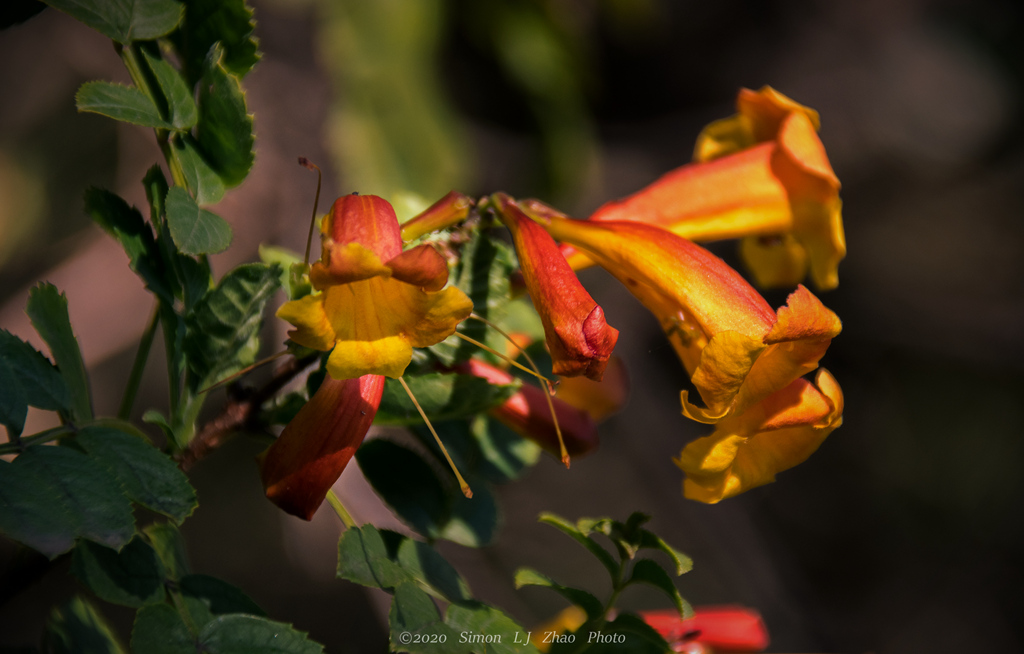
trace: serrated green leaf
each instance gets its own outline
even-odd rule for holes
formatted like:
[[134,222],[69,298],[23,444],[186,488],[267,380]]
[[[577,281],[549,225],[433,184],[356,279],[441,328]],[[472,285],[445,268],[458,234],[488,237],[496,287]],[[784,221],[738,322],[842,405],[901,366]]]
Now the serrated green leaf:
[[190,574],[181,578],[180,585],[181,593],[185,596],[200,600],[204,603],[211,614],[216,615],[241,613],[258,616],[266,616],[265,612],[250,598],[240,589],[220,579],[204,574]]
[[693,611],[689,604],[681,595],[667,572],[655,561],[648,559],[641,559],[634,564],[631,576],[626,585],[641,583],[649,584],[662,591],[672,600],[676,608],[684,618],[692,617]]
[[120,484],[98,463],[88,456],[69,447],[31,447],[12,462],[0,464],[0,531],[52,558],[70,549],[76,537],[84,538],[118,549],[130,540],[135,530],[130,501],[124,496]]
[[228,72],[242,77],[256,64],[260,57],[257,47],[257,41],[253,35],[254,26],[253,13],[243,0],[186,0],[188,19],[182,29],[172,37],[178,49],[183,55],[185,68],[196,80],[200,76],[205,58],[211,46],[219,41],[225,49],[223,64]]
[[451,630],[459,635],[459,642],[465,641],[467,651],[483,654],[494,654],[535,653],[539,650],[526,640],[527,631],[501,611],[485,604],[476,602],[450,605],[445,615],[445,623]]
[[173,280],[168,279],[170,273],[165,270],[151,229],[137,209],[128,205],[124,200],[115,194],[105,190],[96,188],[89,188],[85,194],[85,210],[95,223],[119,242],[128,256],[131,269],[144,281],[149,289],[167,302],[173,302]]
[[641,530],[641,537],[640,546],[643,548],[655,549],[663,552],[669,556],[674,563],[677,575],[681,575],[692,570],[693,564],[692,559],[669,545],[658,536],[647,530]]
[[429,595],[412,582],[405,582],[396,587],[389,614],[390,634],[390,646],[392,651],[396,652],[448,654],[469,651],[458,642],[458,634],[445,624]]
[[120,644],[112,629],[103,617],[91,604],[81,597],[76,597],[54,611],[47,625],[45,638],[46,644],[45,650],[51,654],[125,654],[125,650]]
[[204,62],[204,71],[199,87],[199,120],[196,130],[196,139],[205,159],[219,176],[226,187],[232,187],[242,182],[248,174],[254,160],[253,147],[254,143],[252,118],[247,112],[244,93],[237,77],[224,68],[224,49],[218,44],[213,44]]
[[215,204],[223,198],[225,191],[224,183],[199,151],[195,140],[189,135],[182,135],[172,140],[172,153],[181,168],[188,186],[193,193],[198,204],[203,205]]
[[515,574],[515,585],[517,589],[530,585],[535,586],[547,587],[557,592],[574,604],[579,606],[587,613],[588,619],[595,620],[603,616],[604,610],[602,602],[592,594],[584,590],[559,584],[548,577],[532,569],[523,567],[518,569]]
[[558,529],[578,542],[599,560],[607,569],[613,580],[618,579],[619,569],[619,564],[612,558],[611,554],[592,539],[583,533],[574,525],[557,515],[545,512],[540,515],[538,520],[543,523],[548,524]]
[[200,651],[210,654],[320,654],[323,650],[322,646],[308,639],[305,633],[301,632],[286,624],[271,621],[261,617],[238,614],[221,616],[203,627],[198,638],[199,645],[195,651]]
[[87,427],[78,432],[77,441],[90,454],[106,466],[110,473],[120,481],[129,499],[152,510],[168,516],[180,523],[191,514],[197,505],[195,493],[187,478],[173,461],[146,441],[129,434],[107,427]]
[[91,28],[120,43],[126,45],[136,40],[148,40],[163,36],[172,31],[178,24],[181,19],[184,9],[183,5],[173,0],[44,0],[47,4],[68,14]]
[[[503,309],[510,299],[510,275],[518,266],[513,249],[505,243],[496,239],[483,230],[477,230],[470,241],[463,247],[460,260],[452,274],[453,284],[465,292],[473,303],[475,313],[493,322],[498,322],[503,316]],[[446,367],[465,360],[479,352],[479,348],[459,338],[453,336],[429,349]],[[458,331],[503,352],[506,344],[500,335],[478,320],[466,320],[459,325]]]
[[22,433],[27,416],[28,403],[20,384],[20,376],[17,372],[4,357],[0,356],[0,423],[7,428],[9,439],[13,439]]
[[177,130],[188,130],[195,126],[198,120],[198,110],[194,100],[191,88],[185,81],[179,72],[168,62],[161,57],[158,50],[147,48],[143,48],[143,54],[159,86],[167,105],[167,121]]
[[385,539],[389,537],[398,545],[392,549],[395,559],[405,572],[427,590],[436,592],[440,597],[450,602],[467,601],[471,596],[468,585],[450,564],[439,553],[426,543],[402,536],[394,532],[384,532]]
[[[66,386],[59,372],[46,357],[29,344],[6,330],[0,330],[0,360],[4,361],[16,375],[17,389],[25,398],[28,405],[51,411],[69,410],[70,406],[70,397]],[[13,386],[9,387],[5,385],[5,389],[16,390]]]
[[180,251],[186,254],[195,255],[216,253],[224,250],[231,244],[232,232],[230,225],[219,216],[207,210],[200,208],[186,190],[179,187],[171,187],[167,193],[166,206],[166,214],[171,236]]
[[[429,373],[424,375],[408,376],[405,380],[430,420],[438,422],[472,416],[502,404],[518,391],[521,384],[518,382],[506,385],[492,385],[482,378],[471,375],[440,373]],[[422,419],[399,380],[387,379],[378,412],[374,422],[380,425],[414,425],[422,423]]]
[[30,290],[26,311],[34,327],[47,344],[68,390],[71,401],[71,415],[76,421],[83,422],[92,418],[92,412],[89,383],[78,343],[71,327],[66,296],[49,283],[42,283]]
[[177,527],[171,522],[149,524],[143,531],[143,534],[159,558],[168,579],[176,581],[189,573],[189,566],[184,541]]
[[383,439],[375,439],[363,443],[356,453],[356,458],[362,471],[379,496],[385,501],[402,521],[427,538],[438,538],[450,516],[445,490],[431,466],[417,453],[405,447]]
[[120,552],[88,541],[80,543],[73,552],[72,573],[100,598],[112,603],[135,608],[164,601],[165,596],[164,585],[164,569],[155,551],[145,540],[137,536],[122,548]]
[[131,636],[131,647],[134,654],[197,654],[198,650],[195,640],[181,616],[174,608],[167,604],[157,604],[144,607],[137,612]]
[[104,81],[91,81],[83,84],[76,93],[76,106],[79,112],[96,113],[117,120],[145,127],[169,129],[173,126],[162,117],[158,108],[148,96],[137,88]]
[[198,390],[227,377],[254,362],[259,348],[259,333],[266,304],[279,286],[279,272],[276,267],[263,264],[244,264],[225,274],[214,290],[209,292],[186,318],[188,336],[185,345],[190,367],[192,388]]

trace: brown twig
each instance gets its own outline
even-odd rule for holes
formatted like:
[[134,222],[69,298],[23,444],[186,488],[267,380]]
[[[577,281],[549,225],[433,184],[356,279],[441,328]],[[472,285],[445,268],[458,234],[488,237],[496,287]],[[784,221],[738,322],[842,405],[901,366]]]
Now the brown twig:
[[175,457],[183,471],[187,471],[197,462],[222,445],[239,431],[249,428],[259,428],[258,417],[260,406],[269,399],[294,378],[318,359],[319,353],[300,358],[293,358],[276,370],[270,380],[259,389],[246,389],[233,384],[228,390],[228,401],[221,413],[212,420],[204,424],[185,450]]

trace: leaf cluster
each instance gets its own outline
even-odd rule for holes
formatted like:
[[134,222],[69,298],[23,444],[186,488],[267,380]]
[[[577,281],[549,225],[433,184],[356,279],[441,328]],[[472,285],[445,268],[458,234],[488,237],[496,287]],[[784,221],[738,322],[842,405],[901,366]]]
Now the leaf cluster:
[[[671,578],[692,570],[692,561],[642,525],[649,521],[649,516],[635,511],[625,522],[604,518],[582,518],[574,524],[554,514],[543,513],[538,520],[554,527],[578,543],[599,562],[609,575],[611,582],[611,593],[604,601],[585,589],[562,585],[548,576],[529,568],[520,568],[515,575],[516,587],[539,586],[551,589],[585,612],[586,620],[574,633],[581,634],[600,632],[607,635],[623,635],[619,643],[612,637],[605,642],[588,642],[590,638],[578,638],[554,643],[550,652],[642,652],[661,653],[672,651],[666,641],[639,616],[616,608],[617,598],[627,588],[636,584],[650,585],[664,593],[672,602],[683,620],[693,616],[692,607],[680,594]],[[654,550],[666,556],[671,563],[667,568],[653,558],[637,558],[641,550]],[[613,548],[610,552],[596,537],[597,533]]]

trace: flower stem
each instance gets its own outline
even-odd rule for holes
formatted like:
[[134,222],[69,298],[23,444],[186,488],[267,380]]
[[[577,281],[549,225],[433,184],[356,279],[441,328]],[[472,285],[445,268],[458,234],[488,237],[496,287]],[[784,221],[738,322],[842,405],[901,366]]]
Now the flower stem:
[[466,498],[472,498],[473,494],[469,486],[460,473],[434,428],[403,377],[399,377],[398,379],[429,429],[460,484],[460,488]]
[[353,528],[357,526],[354,519],[345,507],[333,489],[330,489],[327,494],[327,499],[331,506],[344,524],[346,528]]
[[117,415],[120,419],[127,419],[130,414],[146,364],[159,320],[159,305],[153,309],[150,319],[142,335]]

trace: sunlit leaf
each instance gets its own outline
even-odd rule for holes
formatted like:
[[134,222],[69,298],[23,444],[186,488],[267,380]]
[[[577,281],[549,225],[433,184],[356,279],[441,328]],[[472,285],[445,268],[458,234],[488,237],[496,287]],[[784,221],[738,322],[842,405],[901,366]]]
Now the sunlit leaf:
[[195,140],[189,135],[180,135],[172,140],[172,147],[171,152],[181,168],[188,186],[193,193],[197,204],[202,205],[215,204],[221,200],[225,192],[224,183],[198,150]]
[[585,590],[561,585],[544,575],[532,569],[523,567],[517,570],[515,574],[515,585],[517,589],[526,586],[537,586],[549,588],[557,592],[574,604],[584,609],[589,619],[594,620],[603,615],[603,604],[592,594]]
[[185,189],[176,186],[169,189],[166,201],[166,214],[171,236],[179,249],[185,254],[196,255],[221,252],[230,245],[232,238],[232,229],[223,218],[207,210],[201,208]]
[[199,122],[196,129],[196,139],[205,159],[227,187],[233,187],[246,178],[254,160],[254,142],[252,117],[247,113],[244,93],[238,77],[227,71],[224,66],[224,49],[218,44],[214,44],[204,62],[204,72],[199,84]]
[[184,9],[183,5],[173,0],[44,0],[47,4],[68,14],[74,18],[114,40],[126,45],[135,40],[148,40],[163,36],[175,28],[181,19]]
[[196,80],[200,76],[205,58],[211,46],[216,42],[220,42],[224,49],[223,66],[229,72],[242,78],[261,58],[257,48],[257,41],[253,35],[254,26],[253,13],[243,0],[185,0],[188,18],[182,28],[172,37],[179,51],[183,54],[185,70]]

